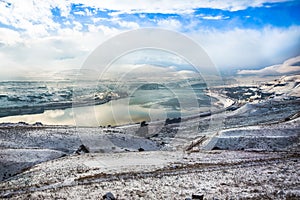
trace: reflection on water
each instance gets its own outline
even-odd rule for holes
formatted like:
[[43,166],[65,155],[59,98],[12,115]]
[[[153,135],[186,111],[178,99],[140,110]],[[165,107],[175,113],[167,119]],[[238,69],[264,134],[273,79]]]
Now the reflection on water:
[[[168,51],[156,49],[140,49],[140,50],[128,52],[112,62],[104,71],[98,63],[94,63],[89,67],[84,67],[76,73],[75,80],[73,71],[68,75],[63,75],[62,81],[46,82],[0,82],[0,103],[3,108],[21,108],[25,107],[30,110],[31,107],[45,109],[45,113],[0,118],[0,122],[18,122],[23,121],[31,124],[37,122],[42,122],[43,124],[56,125],[99,126],[117,125],[147,121],[165,120],[168,118],[177,118],[195,114],[213,109],[213,100],[208,97],[204,94],[204,90],[209,87],[209,83],[214,82],[214,75],[207,80],[200,74],[200,69],[193,66],[183,58]],[[82,105],[87,105],[97,99],[107,103],[100,105],[70,108],[62,110],[49,110],[56,105],[73,102]],[[114,98],[127,97],[108,102],[108,101]],[[61,106],[55,108],[65,108],[71,104],[67,104],[67,106]]]
[[130,97],[111,101],[105,104],[93,106],[70,108],[63,110],[48,110],[41,114],[35,114],[0,118],[0,122],[11,122],[16,123],[21,121],[29,123],[42,122],[43,124],[54,125],[67,125],[90,126],[98,126],[117,125],[147,121],[165,120],[167,118],[181,117],[194,114],[211,109],[211,99],[204,94],[202,89],[193,90],[189,89],[159,89],[155,90],[137,90],[132,93]]

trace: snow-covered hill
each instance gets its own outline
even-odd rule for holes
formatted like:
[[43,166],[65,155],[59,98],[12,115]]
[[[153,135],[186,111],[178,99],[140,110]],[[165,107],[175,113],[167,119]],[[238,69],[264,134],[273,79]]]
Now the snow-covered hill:
[[260,86],[260,89],[265,92],[270,93],[274,93],[274,96],[277,98],[283,98],[296,97],[300,97],[300,75],[293,75],[291,76],[284,76],[279,79],[273,80],[275,81],[265,83]]

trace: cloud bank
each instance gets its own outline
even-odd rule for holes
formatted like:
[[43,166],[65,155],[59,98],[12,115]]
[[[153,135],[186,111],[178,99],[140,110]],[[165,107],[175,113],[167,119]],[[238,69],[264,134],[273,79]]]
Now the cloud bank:
[[300,26],[291,26],[293,27],[285,28],[267,27],[259,30],[247,29],[235,29],[227,31],[213,30],[205,31],[207,30],[199,30],[191,34],[191,37],[195,39],[198,43],[202,45],[215,64],[224,70],[229,69],[244,69],[254,67],[255,68],[282,62],[288,58],[296,56],[300,54]]
[[[283,0],[260,0],[254,1],[250,0],[238,1],[226,0],[222,1],[214,0],[159,0],[154,2],[149,0],[133,2],[129,0],[113,0],[93,1],[71,0],[67,1],[53,0],[45,0],[41,1],[31,0],[18,1],[14,0],[2,0],[0,4],[0,79],[12,79],[26,75],[30,71],[39,72],[44,71],[61,71],[71,69],[79,69],[84,61],[93,50],[105,40],[124,31],[146,27],[157,27],[182,32],[196,41],[205,49],[212,60],[221,70],[255,68],[282,62],[288,58],[300,55],[300,17],[294,13],[300,6],[299,1]],[[283,10],[279,8],[285,6]]]
[[296,74],[300,74],[300,56],[298,56],[287,60],[281,64],[269,66],[259,70],[242,70],[237,73],[240,75],[248,75],[267,76],[285,75]]

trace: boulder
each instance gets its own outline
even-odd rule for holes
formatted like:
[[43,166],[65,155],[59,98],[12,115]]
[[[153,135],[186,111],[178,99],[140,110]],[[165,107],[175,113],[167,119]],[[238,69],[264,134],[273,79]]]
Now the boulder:
[[203,200],[204,199],[204,195],[200,193],[196,194],[192,194],[192,199],[199,200]]
[[103,200],[116,200],[116,199],[112,193],[111,192],[107,192],[104,196],[103,194]]
[[84,145],[82,145],[84,144],[80,145],[80,147],[74,152],[79,155],[82,153],[89,153],[89,152],[88,148]]

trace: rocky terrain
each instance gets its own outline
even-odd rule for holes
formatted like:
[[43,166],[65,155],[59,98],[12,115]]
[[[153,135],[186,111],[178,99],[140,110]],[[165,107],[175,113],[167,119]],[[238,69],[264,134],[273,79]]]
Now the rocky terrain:
[[102,128],[73,127],[18,124],[4,124],[0,127],[1,169],[0,198],[23,199],[204,199],[300,199],[299,179],[300,159],[300,123],[299,76],[287,77],[255,87],[226,87],[214,89],[214,96],[230,96],[231,101],[222,101],[228,106],[220,111],[178,120],[169,119],[168,123],[161,121],[126,125],[118,127]]
[[180,152],[151,152],[104,154],[87,154],[79,156],[72,156],[40,164],[0,185],[2,198],[27,199],[99,199],[108,192],[112,192],[118,199],[184,199],[190,197],[194,194],[204,195],[205,199],[298,199],[300,194],[298,186],[299,180],[299,153],[278,152],[274,153],[269,152],[221,151],[207,151],[187,154]]

